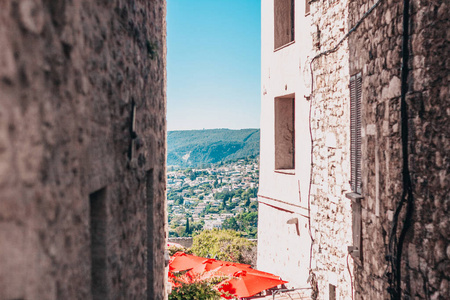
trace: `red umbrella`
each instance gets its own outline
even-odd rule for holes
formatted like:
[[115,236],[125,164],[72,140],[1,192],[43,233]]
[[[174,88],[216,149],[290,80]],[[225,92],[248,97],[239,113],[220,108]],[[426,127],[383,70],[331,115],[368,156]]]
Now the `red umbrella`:
[[204,273],[205,272],[210,271],[219,267],[223,264],[223,262],[215,260],[216,259],[205,259],[205,260],[198,264],[189,271],[190,274],[193,275],[199,275]]
[[262,276],[246,272],[247,271],[241,271],[233,274],[233,278],[224,281],[218,285],[219,291],[237,296],[238,297],[249,297],[254,295],[260,292],[265,290],[288,282],[282,280],[265,276]]
[[232,265],[236,267],[243,269],[241,270],[246,270],[247,268],[251,268],[251,265],[247,264],[236,263],[228,262],[224,262],[225,264],[223,265]]
[[239,274],[240,271],[245,271],[247,275],[248,274],[255,275],[263,277],[266,277],[279,280],[280,278],[279,276],[269,273],[250,268],[240,268],[240,267],[233,264],[228,264],[230,265],[224,265],[217,268],[211,271],[211,272],[215,272],[220,273],[226,275],[234,275],[235,273]]
[[246,270],[251,268],[251,266],[247,264],[234,263],[225,261],[222,261],[214,259],[205,259],[205,260],[193,268],[189,271],[192,275],[197,274],[202,274],[205,272],[211,271],[219,267],[224,266],[232,266],[238,268],[238,270]]
[[[248,264],[241,264],[222,261],[189,255],[182,252],[177,252],[172,257],[169,263],[169,275],[170,281],[177,285],[180,281],[186,283],[209,278],[226,277],[233,277],[223,281],[215,287],[225,295],[227,293],[240,297],[249,297],[265,290],[287,282],[280,279],[280,277],[269,273],[253,269]],[[175,278],[171,271],[185,271],[188,270],[190,271],[180,277]]]
[[189,255],[182,252],[176,252],[172,257],[169,263],[169,270],[172,271],[183,271],[188,270],[193,268],[207,259],[202,257],[198,257],[193,255]]

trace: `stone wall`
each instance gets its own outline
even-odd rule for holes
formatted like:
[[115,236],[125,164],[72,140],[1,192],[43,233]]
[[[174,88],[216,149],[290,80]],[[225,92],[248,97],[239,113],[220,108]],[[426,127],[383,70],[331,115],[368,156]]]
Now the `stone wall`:
[[[448,286],[450,258],[449,235],[449,159],[449,103],[448,99],[449,71],[448,55],[449,51],[449,8],[445,1],[411,1],[410,8],[408,81],[406,99],[408,117],[407,124],[409,133],[407,137],[408,160],[413,189],[413,212],[411,217],[406,217],[406,203],[402,208],[396,233],[398,239],[405,219],[411,220],[402,249],[401,284],[403,292],[402,298],[426,299],[445,299],[449,294]],[[350,74],[362,71],[363,79],[363,126],[365,133],[363,140],[364,165],[364,198],[362,202],[363,212],[363,250],[365,254],[363,264],[355,269],[357,298],[388,298],[386,272],[391,272],[384,255],[398,257],[400,246],[389,252],[389,238],[392,226],[396,223],[394,216],[403,192],[403,175],[401,121],[401,66],[402,62],[403,2],[383,1],[350,38]],[[351,1],[349,9],[349,23],[354,24],[375,1]]]
[[[164,299],[164,253],[166,228],[165,203],[165,141],[166,137],[165,70],[165,0],[142,1],[75,1],[7,0],[0,3],[0,280],[0,299],[87,299],[98,298],[98,285],[91,288],[92,274],[100,274],[104,299]],[[91,255],[98,256],[97,250],[90,245],[101,245],[101,271],[91,268]],[[134,106],[136,108],[134,129],[132,123]],[[93,211],[98,205],[103,213]],[[92,206],[96,198],[103,199]]]
[[[362,72],[362,129],[363,177],[361,206],[362,230],[362,260],[350,260],[356,299],[389,299],[389,280],[396,278],[385,256],[398,257],[402,249],[401,274],[402,299],[443,299],[448,295],[450,255],[449,236],[449,136],[448,124],[450,112],[448,97],[449,71],[448,55],[449,51],[449,8],[445,1],[410,1],[409,70],[406,95],[408,136],[406,140],[402,136],[401,110],[403,1],[382,1],[336,51],[320,57],[313,64],[314,91],[312,97],[313,164],[311,209],[315,240],[312,259],[314,270],[318,279],[319,299],[327,295],[330,269],[337,273],[337,297],[349,299],[350,283],[345,264],[347,246],[352,244],[351,235],[352,202],[343,195],[350,191],[349,134],[349,80],[351,75]],[[357,23],[376,1],[313,1],[311,6],[313,43],[317,54],[334,47],[343,35]],[[402,144],[406,141],[413,191],[413,211],[410,217],[406,215],[407,205],[403,205],[397,222],[395,216],[403,191],[403,155]],[[399,242],[405,219],[411,220],[402,245],[396,243],[389,248],[389,237],[394,224],[399,224],[394,234]]]
[[[354,261],[348,255],[347,247],[352,245],[352,205],[351,200],[346,198],[345,194],[350,192],[350,122],[349,77],[348,61],[349,57],[347,40],[336,51],[319,57],[312,62],[313,76],[313,93],[311,97],[311,127],[313,143],[311,190],[311,224],[314,241],[311,258],[313,271],[316,277],[318,285],[318,299],[330,299],[330,285],[336,286],[336,299],[351,299],[351,279],[347,263],[351,269]],[[347,31],[348,1],[320,1],[312,3],[311,7],[312,23],[311,32],[313,39],[313,45],[314,57],[327,50],[334,48]]]
[[193,243],[193,238],[191,237],[171,237],[173,238],[168,238],[168,241],[171,242],[177,243],[181,245],[186,248],[191,248]]

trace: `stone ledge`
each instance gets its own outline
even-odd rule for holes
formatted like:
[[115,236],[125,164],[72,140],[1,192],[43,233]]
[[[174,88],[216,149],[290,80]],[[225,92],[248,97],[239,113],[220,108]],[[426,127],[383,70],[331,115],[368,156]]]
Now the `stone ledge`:
[[352,193],[347,193],[346,192],[345,197],[354,201],[358,201],[359,199],[359,201],[365,197],[363,196],[362,195],[357,193],[351,192]]

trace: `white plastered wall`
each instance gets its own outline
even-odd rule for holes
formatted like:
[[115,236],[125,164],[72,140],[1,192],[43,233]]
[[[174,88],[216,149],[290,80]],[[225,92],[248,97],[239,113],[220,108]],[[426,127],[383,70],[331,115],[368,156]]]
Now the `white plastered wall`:
[[[304,1],[295,1],[295,38],[294,42],[274,52],[274,0],[261,0],[261,83],[262,87],[261,120],[261,134],[259,208],[258,243],[258,269],[274,273],[289,281],[288,287],[296,287],[305,286],[308,275],[310,242],[307,225],[308,221],[307,201],[310,176],[310,157],[309,112],[309,100],[305,97],[310,95],[310,76],[308,59],[311,55],[310,18],[304,14]],[[295,169],[290,172],[275,172],[274,119],[274,99],[281,96],[295,94]],[[292,218],[298,218],[299,235],[295,228],[295,224],[285,223]]]

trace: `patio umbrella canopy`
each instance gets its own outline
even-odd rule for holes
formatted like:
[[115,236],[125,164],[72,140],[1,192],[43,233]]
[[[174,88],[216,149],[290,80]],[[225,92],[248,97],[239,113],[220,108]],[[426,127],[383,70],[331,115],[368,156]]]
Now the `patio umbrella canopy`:
[[189,271],[183,275],[185,280],[189,278],[197,280],[205,280],[224,276],[225,280],[215,286],[222,293],[228,293],[238,297],[249,297],[265,290],[287,282],[280,279],[280,277],[273,274],[253,269],[249,265],[216,260],[186,254],[181,252],[177,252],[172,257],[169,263],[169,279],[172,272]]
[[176,252],[171,258],[169,262],[169,270],[172,271],[183,271],[191,269],[200,264],[204,261],[208,259],[207,258],[199,257],[193,255],[189,255],[182,252]]
[[241,268],[237,266],[235,266],[231,264],[232,265],[224,265],[217,268],[211,271],[212,272],[220,273],[224,275],[229,275],[233,276],[235,274],[240,274],[241,270],[246,272],[246,274],[256,275],[261,277],[265,277],[278,280],[280,279],[280,277],[276,275],[269,273],[249,268]]
[[[237,269],[235,270],[245,270],[249,269],[252,270],[250,265],[244,264],[235,263],[224,261],[217,260],[213,259],[206,259],[201,263],[191,269],[189,272],[192,275],[202,275],[206,272],[211,271],[213,271],[220,267],[231,266],[235,268]],[[230,274],[226,273],[228,274],[226,275],[232,275]]]
[[221,266],[222,266],[223,262],[215,260],[216,259],[206,259],[192,268],[189,272],[192,275],[199,275],[204,274],[204,273],[215,269]]
[[233,278],[224,281],[218,285],[219,291],[223,292],[227,292],[233,295],[240,297],[249,297],[267,289],[283,284],[288,282],[283,280],[247,273],[246,271],[242,271],[234,274]]

